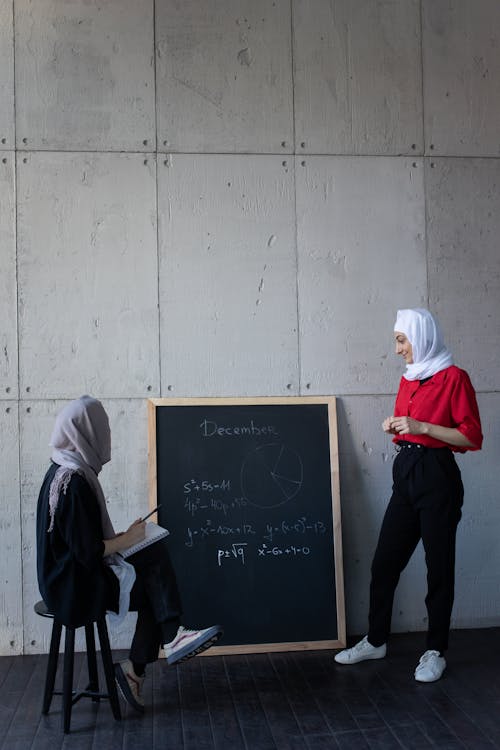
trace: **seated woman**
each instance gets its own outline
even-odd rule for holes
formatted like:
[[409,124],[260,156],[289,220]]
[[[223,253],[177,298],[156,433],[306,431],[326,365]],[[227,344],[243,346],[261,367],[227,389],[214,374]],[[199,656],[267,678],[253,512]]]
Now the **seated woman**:
[[145,711],[142,693],[146,664],[156,661],[162,646],[169,665],[179,663],[207,649],[221,637],[223,631],[218,625],[199,630],[186,629],[180,624],[181,604],[174,572],[164,538],[124,560],[118,553],[142,540],[145,534],[145,523],[139,518],[123,533],[115,533],[107,509],[98,474],[111,457],[111,438],[108,417],[101,403],[90,396],[83,396],[65,406],[57,417],[50,443],[53,449],[51,456],[52,462],[45,476],[39,495],[37,511],[37,567],[39,588],[44,602],[59,621],[69,627],[79,627],[102,617],[107,610],[115,621],[121,620],[129,610],[139,612],[128,659],[114,665],[117,683],[125,699],[137,711]]

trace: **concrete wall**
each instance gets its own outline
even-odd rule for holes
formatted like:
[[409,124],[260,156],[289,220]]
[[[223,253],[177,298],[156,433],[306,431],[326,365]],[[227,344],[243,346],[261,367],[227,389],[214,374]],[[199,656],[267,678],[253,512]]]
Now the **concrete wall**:
[[[390,412],[402,367],[392,352],[392,325],[397,307],[427,305],[438,313],[458,363],[469,371],[478,391],[486,441],[483,452],[460,457],[467,498],[458,540],[457,591],[454,626],[468,627],[500,624],[500,512],[498,502],[500,291],[500,137],[500,4],[494,0],[231,0],[217,3],[169,0],[0,0],[0,547],[2,551],[0,654],[32,653],[47,649],[48,630],[31,611],[37,595],[34,540],[36,497],[49,455],[48,440],[55,415],[65,400],[87,391],[103,399],[112,419],[114,459],[101,476],[116,527],[123,527],[147,507],[146,398],[152,396],[338,394],[347,632],[365,632],[370,561],[390,487],[391,445],[379,425]],[[394,613],[394,630],[425,629],[423,558],[419,549],[401,580]],[[132,621],[114,639],[115,646],[127,646]]]

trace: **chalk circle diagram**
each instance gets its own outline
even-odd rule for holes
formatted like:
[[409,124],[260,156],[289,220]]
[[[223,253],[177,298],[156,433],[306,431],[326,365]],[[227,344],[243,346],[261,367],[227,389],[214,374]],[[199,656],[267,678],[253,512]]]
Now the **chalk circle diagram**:
[[285,504],[294,498],[301,489],[303,480],[303,465],[299,454],[292,449],[280,443],[271,443],[259,446],[245,457],[241,469],[241,487],[243,496],[247,502],[254,506],[265,509],[278,507]]

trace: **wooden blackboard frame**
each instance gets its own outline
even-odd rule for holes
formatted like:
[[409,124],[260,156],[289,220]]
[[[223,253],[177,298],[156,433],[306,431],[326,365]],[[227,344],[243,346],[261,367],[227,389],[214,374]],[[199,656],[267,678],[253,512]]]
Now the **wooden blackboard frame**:
[[334,547],[332,551],[334,562],[337,623],[337,639],[278,643],[243,644],[213,647],[203,655],[219,655],[329,649],[343,648],[346,644],[345,607],[342,544],[338,443],[336,401],[334,396],[292,396],[288,397],[257,397],[155,398],[148,399],[148,465],[149,505],[152,510],[157,504],[157,409],[172,406],[230,406],[318,404],[328,406],[329,442],[332,509],[332,530]]

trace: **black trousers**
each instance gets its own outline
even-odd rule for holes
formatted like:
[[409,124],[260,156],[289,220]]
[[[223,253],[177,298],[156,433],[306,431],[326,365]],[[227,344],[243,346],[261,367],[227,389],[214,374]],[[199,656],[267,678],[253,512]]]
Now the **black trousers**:
[[427,569],[427,595],[425,600],[428,613],[427,649],[442,652],[447,649],[451,614],[454,597],[455,551],[456,530],[460,519],[463,500],[463,487],[459,470],[451,450],[420,447],[404,443],[395,459],[393,466],[393,492],[384,517],[371,569],[369,625],[368,640],[373,646],[380,646],[389,639],[394,595],[401,573],[408,563],[418,543],[422,539]]
[[165,643],[173,639],[176,634],[182,612],[181,603],[174,570],[169,553],[166,540],[162,539],[127,559],[136,569],[136,580],[131,592],[129,610],[138,612],[136,627],[130,650],[130,659],[135,663],[147,664],[157,660],[159,648]]

